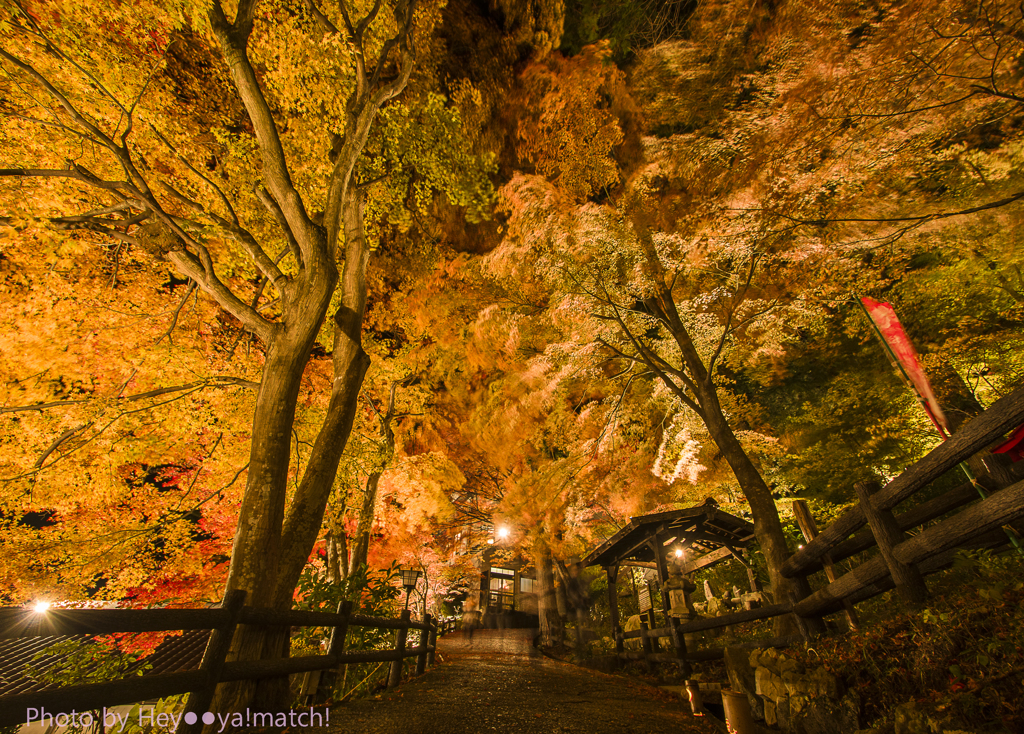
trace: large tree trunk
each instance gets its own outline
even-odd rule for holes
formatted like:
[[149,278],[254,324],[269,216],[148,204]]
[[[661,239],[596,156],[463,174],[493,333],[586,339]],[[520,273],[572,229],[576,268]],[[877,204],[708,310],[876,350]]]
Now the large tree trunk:
[[[316,332],[310,329],[303,340],[291,340],[279,335],[270,345],[254,417],[249,471],[229,568],[227,590],[247,589],[246,606],[274,607],[283,554],[281,527],[283,522],[292,427],[301,378]],[[241,626],[236,633],[228,658],[232,660],[258,659],[286,655],[288,643],[287,630],[269,630],[259,627]],[[214,711],[236,711],[246,708],[257,689],[255,681],[240,681],[219,686],[212,706]],[[265,684],[260,700],[270,710],[279,710],[287,688],[279,681]]]
[[538,611],[542,647],[554,647],[562,643],[564,633],[563,622],[557,608],[553,561],[550,549],[542,537],[537,542],[535,554],[535,562],[537,570],[537,588]]
[[[293,182],[273,113],[246,50],[253,27],[257,0],[238,3],[235,21],[229,21],[220,2],[213,2],[208,16],[232,79],[251,122],[261,157],[266,192],[261,197],[284,231],[300,271],[285,277],[257,246],[252,250],[279,293],[283,313],[279,322],[271,325],[225,290],[205,262],[206,276],[197,269],[202,259],[184,252],[178,258],[197,282],[260,329],[268,349],[254,420],[249,471],[226,588],[248,590],[246,605],[289,609],[295,585],[318,537],[342,453],[354,424],[358,396],[370,361],[360,342],[367,295],[365,275],[370,253],[363,230],[363,198],[351,178],[380,106],[403,91],[413,68],[411,30],[416,2],[400,0],[393,10],[398,31],[383,47],[399,72],[385,81],[367,72],[362,23],[347,29],[348,42],[353,45],[354,87],[346,105],[344,134],[337,137],[337,154],[327,188],[322,225],[314,221]],[[292,426],[301,378],[338,282],[337,261],[343,253],[344,267],[340,281],[341,304],[334,316],[333,380],[327,412],[299,484],[285,515]],[[233,639],[228,660],[274,658],[288,654],[288,630],[242,626]],[[252,703],[255,685],[249,681],[218,686],[211,711],[241,711]],[[267,711],[288,709],[287,678],[260,682],[258,701]],[[313,14],[323,33],[338,32],[313,5]],[[389,62],[382,57],[378,71]]]
[[[715,393],[711,392],[700,402],[705,411],[705,423],[713,439],[732,470],[742,491],[750,506],[754,528],[760,550],[765,558],[774,597],[777,604],[802,598],[811,592],[809,585],[803,579],[788,579],[782,576],[781,567],[790,554],[782,528],[777,508],[768,486],[737,439],[722,412]],[[774,632],[777,637],[795,633],[795,620],[778,617],[774,623]]]
[[349,567],[354,570],[367,563],[368,551],[370,536],[375,515],[377,493],[381,472],[374,472],[368,477],[364,491],[363,501],[358,518],[356,530],[349,563]]
[[[657,284],[657,290],[644,302],[648,311],[662,321],[680,350],[682,362],[678,370],[664,361],[631,332],[621,316],[617,316],[618,323],[648,366],[682,403],[689,407],[702,419],[715,443],[730,466],[751,510],[756,537],[767,564],[771,584],[777,603],[806,595],[810,590],[806,580],[788,580],[781,574],[781,566],[790,554],[775,503],[770,490],[737,438],[722,411],[713,375],[703,360],[677,310],[672,291],[675,275],[667,273],[662,266],[642,212],[637,210],[632,219],[639,241],[645,252],[648,274]],[[790,618],[776,618],[775,631],[778,635],[790,633],[796,622]]]
[[370,536],[375,516],[376,502],[380,478],[393,457],[395,449],[395,439],[392,423],[395,416],[395,402],[398,383],[393,381],[390,388],[388,402],[384,415],[371,403],[379,418],[380,428],[384,443],[383,452],[378,468],[369,475],[364,492],[363,502],[360,509],[349,567],[354,570],[367,563]]

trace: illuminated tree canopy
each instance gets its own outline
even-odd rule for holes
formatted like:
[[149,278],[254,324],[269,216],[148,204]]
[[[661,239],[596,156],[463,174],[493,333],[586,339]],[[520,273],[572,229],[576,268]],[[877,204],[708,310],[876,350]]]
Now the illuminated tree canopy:
[[[245,588],[251,603],[286,608],[308,563],[334,580],[397,560],[426,568],[438,597],[459,585],[468,537],[507,521],[526,556],[541,565],[568,561],[636,515],[714,498],[754,523],[764,570],[778,594],[798,593],[778,573],[788,553],[778,499],[797,496],[840,505],[854,501],[851,482],[866,471],[891,477],[938,441],[883,353],[858,305],[861,295],[889,301],[900,314],[956,426],[1024,381],[1024,255],[1015,235],[1022,223],[1024,21],[1016,5],[998,0],[928,0],[924,3],[588,2],[423,0],[147,0],[97,9],[81,0],[7,0],[0,15],[0,438],[0,601],[19,604],[40,596],[188,605]],[[245,632],[231,654],[243,659],[287,654],[282,637]],[[245,701],[253,692],[240,687],[222,695]]]

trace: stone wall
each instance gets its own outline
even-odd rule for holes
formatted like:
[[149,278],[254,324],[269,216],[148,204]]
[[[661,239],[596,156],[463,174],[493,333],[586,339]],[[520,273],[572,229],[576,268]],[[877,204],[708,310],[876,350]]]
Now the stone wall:
[[802,663],[780,651],[769,649],[756,649],[752,651],[737,647],[726,648],[726,662],[732,689],[747,694],[754,718],[789,734],[851,734],[859,729],[860,700],[853,691],[843,693],[837,679],[822,667],[806,668]]

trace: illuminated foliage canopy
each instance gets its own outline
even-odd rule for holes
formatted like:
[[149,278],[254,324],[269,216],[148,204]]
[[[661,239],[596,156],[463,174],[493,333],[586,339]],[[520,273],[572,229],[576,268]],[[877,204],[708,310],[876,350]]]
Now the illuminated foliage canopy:
[[87,2],[6,3],[0,57],[3,243],[0,252],[0,362],[4,383],[1,469],[2,593],[17,602],[41,589],[140,600],[218,598],[226,579],[268,604],[285,605],[308,558],[324,556],[324,573],[345,575],[360,563],[419,562],[451,587],[469,535],[479,542],[497,519],[514,524],[525,554],[565,561],[635,514],[715,497],[733,511],[751,513],[773,584],[786,551],[776,500],[793,494],[846,503],[852,479],[867,470],[891,476],[937,440],[888,365],[856,304],[862,294],[893,302],[912,336],[950,413],[958,423],[1022,381],[1021,130],[1021,20],[1017,7],[999,1],[855,2],[558,3],[508,0],[485,12],[477,3],[121,2],[100,22]]

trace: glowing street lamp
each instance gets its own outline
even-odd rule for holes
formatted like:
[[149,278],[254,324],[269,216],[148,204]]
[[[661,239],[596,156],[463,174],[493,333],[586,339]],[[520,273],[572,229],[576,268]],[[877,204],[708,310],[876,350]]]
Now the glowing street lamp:
[[405,604],[405,608],[407,611],[411,591],[415,588],[422,573],[419,569],[410,568],[400,570],[402,584],[407,592]]
[[510,533],[510,529],[506,526],[499,526],[496,531],[499,540],[505,540],[509,537]]
[[33,611],[39,614],[43,614],[47,612],[51,605],[49,602],[41,601],[36,603],[33,607]]

